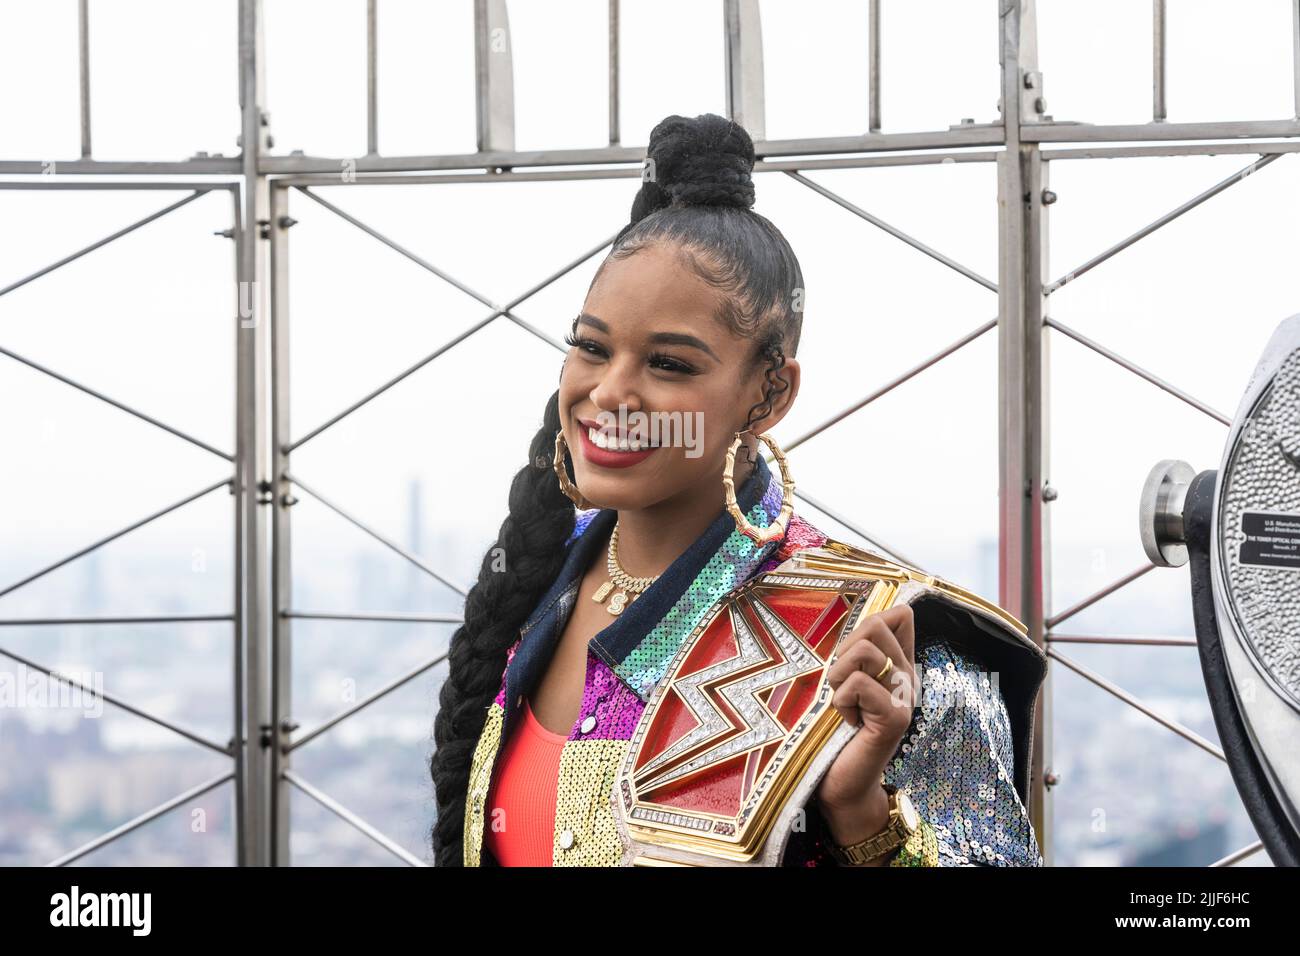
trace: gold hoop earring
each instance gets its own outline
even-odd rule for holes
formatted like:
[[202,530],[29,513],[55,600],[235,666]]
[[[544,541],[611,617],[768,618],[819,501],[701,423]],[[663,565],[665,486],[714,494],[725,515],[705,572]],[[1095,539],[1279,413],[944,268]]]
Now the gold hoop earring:
[[781,474],[783,490],[781,507],[775,520],[765,528],[760,529],[753,525],[739,509],[734,482],[734,470],[736,453],[742,444],[745,432],[741,431],[736,436],[727,453],[723,479],[726,507],[736,524],[738,531],[755,541],[760,547],[784,537],[793,509],[793,494],[795,485],[789,469],[785,454],[767,433],[755,436],[758,440],[766,443],[771,449]]
[[557,432],[553,468],[558,478],[561,491],[581,510],[589,510],[595,506],[583,496],[570,479],[564,462],[567,446],[562,429]]

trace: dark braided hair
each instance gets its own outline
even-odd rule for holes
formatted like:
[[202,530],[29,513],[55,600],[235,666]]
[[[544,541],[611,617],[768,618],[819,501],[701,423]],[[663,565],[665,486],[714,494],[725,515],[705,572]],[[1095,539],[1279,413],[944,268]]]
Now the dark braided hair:
[[[719,320],[735,333],[755,339],[754,363],[767,362],[764,399],[750,408],[747,426],[768,414],[775,398],[789,386],[776,374],[797,348],[801,330],[803,281],[798,261],[785,238],[769,220],[752,211],[754,150],[751,138],[741,126],[721,116],[706,114],[690,119],[674,115],[662,120],[650,134],[644,180],[632,206],[631,216],[592,281],[593,286],[608,260],[625,258],[654,243],[671,247],[688,267],[720,292]],[[509,511],[466,599],[464,619],[450,641],[448,675],[442,686],[434,729],[436,749],[429,763],[438,808],[430,839],[436,866],[462,866],[464,813],[471,759],[505,670],[507,652],[518,637],[518,630],[564,566],[565,544],[576,526],[574,504],[562,493],[552,466],[556,433],[560,431],[558,390],[547,402],[542,425],[530,444],[528,462],[514,477],[509,494]],[[496,569],[499,554],[507,555],[506,571]]]

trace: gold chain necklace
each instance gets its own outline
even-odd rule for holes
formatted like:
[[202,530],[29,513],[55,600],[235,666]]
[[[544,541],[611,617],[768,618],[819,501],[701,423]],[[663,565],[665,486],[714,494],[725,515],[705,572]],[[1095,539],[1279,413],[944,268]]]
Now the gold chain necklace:
[[611,591],[615,592],[607,607],[609,614],[618,616],[630,602],[635,600],[656,581],[659,575],[651,577],[632,577],[619,564],[617,554],[619,528],[617,521],[610,538],[607,553],[607,571],[611,579],[600,586],[593,595],[593,600],[602,604]]

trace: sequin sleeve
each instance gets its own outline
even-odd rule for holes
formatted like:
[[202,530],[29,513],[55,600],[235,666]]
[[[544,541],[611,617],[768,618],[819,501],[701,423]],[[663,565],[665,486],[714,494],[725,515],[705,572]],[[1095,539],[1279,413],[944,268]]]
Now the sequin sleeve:
[[885,772],[885,781],[907,792],[923,823],[891,861],[890,866],[1043,866],[1043,861],[1029,816],[1014,785],[1014,750],[1009,717],[996,681],[998,675],[986,671],[976,660],[940,640],[923,647],[915,664],[922,683],[921,700],[902,743]]
[[[922,684],[921,702],[898,749],[885,772],[885,781],[907,792],[921,819],[920,826],[891,859],[888,866],[1043,866],[1043,862],[1029,816],[1014,786],[1012,736],[1005,704],[990,674],[973,659],[942,641],[924,646],[916,665]],[[830,834],[814,797],[805,807],[803,827],[791,833],[781,865],[806,867],[839,865],[825,848]]]

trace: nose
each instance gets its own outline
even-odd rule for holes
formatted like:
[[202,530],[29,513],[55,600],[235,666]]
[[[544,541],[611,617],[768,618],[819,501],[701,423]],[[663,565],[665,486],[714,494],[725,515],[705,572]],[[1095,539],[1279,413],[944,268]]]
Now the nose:
[[628,412],[638,411],[643,406],[639,394],[639,381],[637,368],[630,359],[622,362],[617,361],[609,363],[601,376],[599,383],[592,388],[588,396],[597,409],[617,414],[620,405],[626,406]]

